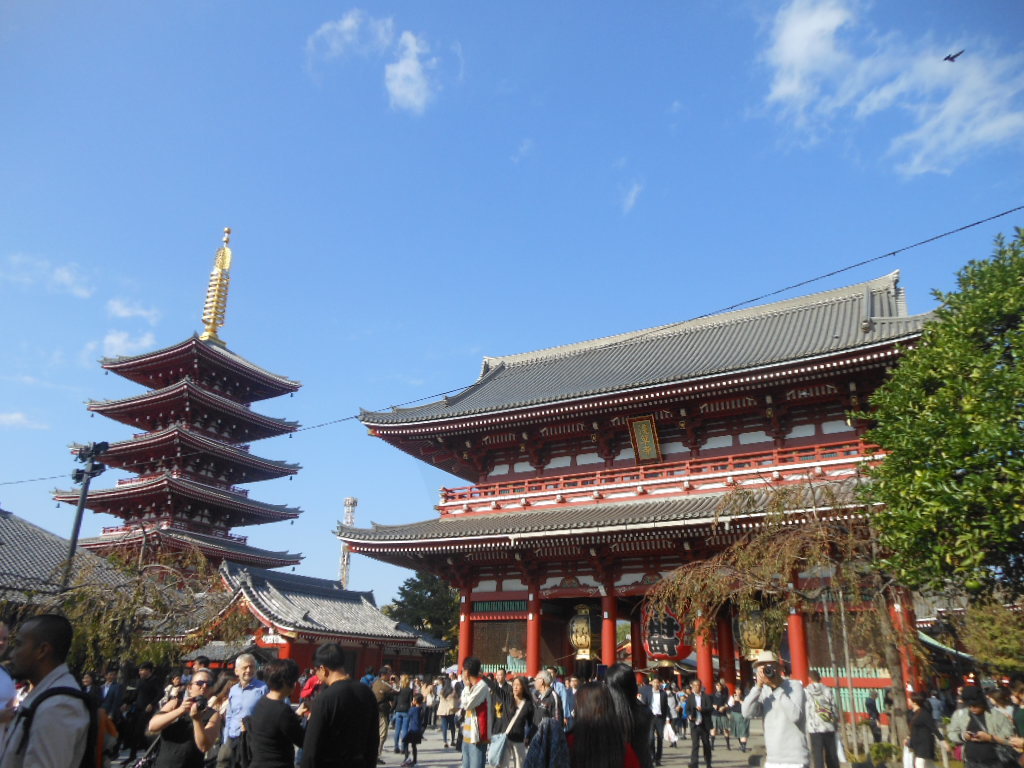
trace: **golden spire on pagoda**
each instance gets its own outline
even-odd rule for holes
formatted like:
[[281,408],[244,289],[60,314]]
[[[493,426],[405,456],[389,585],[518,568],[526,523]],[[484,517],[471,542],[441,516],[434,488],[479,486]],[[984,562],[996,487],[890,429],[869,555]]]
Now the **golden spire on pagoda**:
[[225,324],[226,309],[230,279],[230,270],[232,258],[232,252],[229,247],[231,228],[224,228],[223,244],[216,254],[214,267],[211,273],[202,320],[206,329],[200,336],[200,340],[208,340],[218,344],[225,345],[216,332]]

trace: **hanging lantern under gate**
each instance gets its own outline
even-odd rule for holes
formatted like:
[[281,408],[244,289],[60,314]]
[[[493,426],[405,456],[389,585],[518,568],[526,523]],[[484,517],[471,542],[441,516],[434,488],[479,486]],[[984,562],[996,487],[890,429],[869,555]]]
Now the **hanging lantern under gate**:
[[656,613],[649,611],[646,604],[642,611],[642,629],[643,643],[648,659],[663,662],[675,662],[688,658],[693,651],[692,632],[674,612],[667,610]]

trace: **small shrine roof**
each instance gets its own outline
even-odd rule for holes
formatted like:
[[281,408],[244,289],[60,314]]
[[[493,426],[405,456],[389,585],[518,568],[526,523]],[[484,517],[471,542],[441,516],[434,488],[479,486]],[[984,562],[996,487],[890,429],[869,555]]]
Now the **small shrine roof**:
[[217,342],[201,340],[196,334],[188,339],[168,347],[136,355],[104,358],[100,361],[104,368],[145,386],[152,386],[154,381],[163,378],[166,383],[181,377],[170,372],[177,370],[193,370],[198,361],[214,367],[231,370],[243,378],[251,380],[252,386],[248,393],[254,401],[296,391],[301,387],[301,383],[271,372],[258,366]]
[[[279,477],[294,474],[301,469],[300,465],[283,461],[263,458],[252,454],[233,445],[211,438],[196,430],[184,428],[180,425],[173,425],[162,430],[140,434],[131,439],[112,443],[104,455],[104,462],[113,466],[122,466],[127,463],[134,464],[139,460],[134,458],[145,454],[154,448],[168,443],[179,442],[188,447],[202,452],[212,454],[241,465],[255,469],[268,477]],[[172,460],[174,456],[160,455],[162,459]]]
[[[89,509],[119,514],[112,506],[145,496],[174,494],[224,508],[242,512],[246,517],[233,524],[239,526],[296,518],[303,512],[300,508],[273,504],[253,500],[236,492],[210,486],[164,472],[106,489],[90,490],[86,504]],[[53,495],[56,500],[68,503],[76,503],[79,496],[78,490],[57,491]]]
[[[147,538],[165,538],[188,547],[195,547],[206,553],[214,553],[227,560],[252,565],[275,567],[298,564],[304,557],[300,554],[283,551],[273,551],[247,545],[237,540],[175,528],[162,528],[146,531]],[[142,533],[138,528],[120,533],[82,539],[82,547],[101,549],[106,547],[127,546],[135,544],[142,538]]]
[[373,593],[346,590],[336,581],[241,566],[225,561],[219,570],[229,588],[239,591],[257,614],[280,630],[322,637],[351,637],[377,639],[400,645],[443,648],[436,640],[425,644],[419,634],[384,615],[376,606]]
[[[0,599],[20,603],[31,595],[54,594],[60,592],[64,566],[68,552],[69,542],[64,538],[45,530],[10,512],[0,509]],[[90,552],[77,550],[73,570],[73,577],[87,575],[90,581],[118,588],[126,584],[128,579],[106,560]]]
[[908,316],[898,271],[872,281],[783,301],[609,337],[520,354],[484,358],[481,376],[475,384],[458,394],[433,403],[385,412],[361,411],[361,422],[374,426],[421,424],[531,407],[725,375],[853,352],[917,337],[929,315]]
[[98,400],[88,401],[88,410],[131,424],[136,423],[128,417],[134,413],[145,413],[160,403],[177,399],[195,400],[204,404],[212,410],[234,417],[243,423],[260,426],[267,435],[253,436],[246,439],[257,439],[295,431],[299,426],[298,422],[267,416],[252,410],[246,406],[211,391],[187,377],[160,389],[144,392],[133,396],[111,400]]
[[[580,502],[552,507],[534,507],[524,510],[499,511],[488,513],[450,514],[424,521],[400,525],[382,525],[375,523],[368,529],[340,526],[336,530],[339,539],[350,544],[438,551],[449,546],[455,548],[480,541],[499,542],[514,545],[517,540],[535,540],[568,536],[617,534],[683,527],[763,513],[769,498],[766,491],[749,491],[743,498],[743,516],[725,506],[733,491],[724,491],[660,498],[648,496],[640,500],[618,501],[611,500]],[[838,481],[815,485],[815,504],[823,508],[840,499],[851,499],[848,482]],[[794,509],[806,492],[794,491],[791,499]]]

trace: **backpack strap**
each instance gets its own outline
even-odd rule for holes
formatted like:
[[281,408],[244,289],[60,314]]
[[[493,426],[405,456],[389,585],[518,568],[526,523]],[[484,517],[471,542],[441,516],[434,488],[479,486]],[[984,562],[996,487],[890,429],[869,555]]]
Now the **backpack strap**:
[[85,750],[81,765],[86,766],[94,766],[97,738],[97,713],[93,698],[80,689],[67,686],[50,688],[39,694],[28,707],[23,707],[19,712],[18,716],[23,722],[22,734],[14,754],[23,754],[27,746],[32,724],[38,707],[46,700],[53,696],[62,695],[79,699],[85,707],[89,718]]

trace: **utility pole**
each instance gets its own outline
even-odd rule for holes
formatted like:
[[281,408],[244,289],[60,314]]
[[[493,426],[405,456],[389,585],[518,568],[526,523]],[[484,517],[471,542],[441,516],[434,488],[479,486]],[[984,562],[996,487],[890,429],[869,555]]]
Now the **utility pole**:
[[106,470],[106,466],[95,459],[106,452],[109,447],[108,442],[97,442],[80,447],[77,452],[77,461],[84,463],[86,467],[72,471],[73,482],[82,484],[69,546],[69,551],[62,582],[62,591],[66,591],[70,583],[73,565],[90,482],[92,478],[97,476]]
[[[341,557],[339,571],[339,580],[343,589],[347,589],[349,581],[350,559],[350,552],[347,543],[342,542],[341,547]],[[344,500],[345,511],[343,525],[346,527],[352,527],[355,522],[355,509],[358,503],[358,499],[354,497],[346,497]]]

